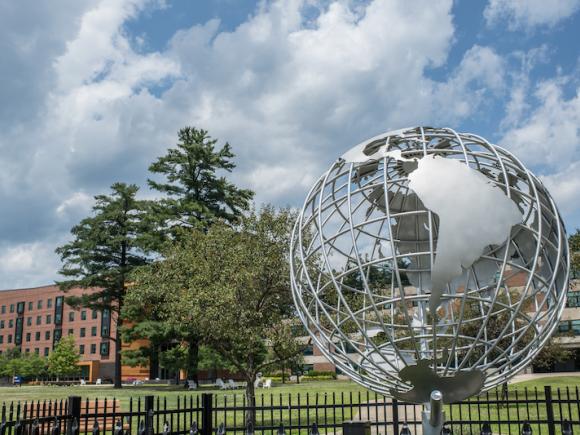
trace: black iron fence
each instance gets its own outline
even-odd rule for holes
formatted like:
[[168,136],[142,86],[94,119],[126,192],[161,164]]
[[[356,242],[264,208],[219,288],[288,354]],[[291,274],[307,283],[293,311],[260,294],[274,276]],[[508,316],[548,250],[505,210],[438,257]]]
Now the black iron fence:
[[[75,396],[60,400],[2,403],[0,417],[0,435],[39,434],[78,434],[82,433],[123,435],[128,434],[188,434],[213,435],[258,433],[267,435],[298,434],[329,434],[342,433],[345,424],[350,425],[345,432],[351,432],[350,428],[362,424],[349,422],[370,422],[371,433],[400,435],[421,434],[421,407],[396,401],[372,393],[339,393],[270,394],[258,395],[256,406],[248,407],[243,396],[240,392],[231,394],[195,394],[166,397],[149,396],[123,399],[85,399]],[[500,390],[445,407],[446,421],[443,434],[544,434],[548,435],[580,433],[580,396],[578,388],[553,389],[548,386],[543,389],[517,389],[501,392]],[[244,415],[249,409],[255,413],[255,426],[246,426]]]

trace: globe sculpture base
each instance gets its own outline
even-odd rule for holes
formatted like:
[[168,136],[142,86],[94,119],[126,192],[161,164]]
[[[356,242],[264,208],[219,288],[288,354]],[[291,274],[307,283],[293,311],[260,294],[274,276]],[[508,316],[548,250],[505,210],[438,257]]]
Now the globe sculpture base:
[[432,360],[420,359],[417,364],[408,366],[399,371],[399,375],[402,380],[414,386],[411,390],[404,392],[400,392],[393,389],[390,392],[392,396],[402,401],[420,404],[429,402],[432,397],[433,391],[437,391],[442,394],[445,403],[451,403],[460,401],[477,394],[481,391],[485,378],[481,370],[473,369],[459,372],[451,376],[439,376],[435,370],[431,368]]

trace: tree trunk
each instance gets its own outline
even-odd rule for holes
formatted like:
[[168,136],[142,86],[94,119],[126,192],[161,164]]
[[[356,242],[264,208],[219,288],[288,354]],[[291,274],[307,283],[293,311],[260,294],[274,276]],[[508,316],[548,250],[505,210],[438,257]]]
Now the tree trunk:
[[188,355],[187,368],[188,378],[196,382],[196,384],[199,384],[198,377],[199,353],[199,340],[196,338],[190,338],[188,342]]
[[282,362],[282,368],[281,372],[282,378],[282,383],[285,384],[285,366]]
[[247,381],[245,392],[246,403],[245,424],[247,429],[250,422],[254,428],[255,426],[255,408],[256,404],[255,393],[255,388],[254,386],[256,378],[255,374],[246,377]]
[[121,331],[122,321],[118,313],[117,320],[116,330],[115,337],[115,365],[114,384],[114,388],[118,389],[122,388],[121,378],[122,372],[122,365],[121,352],[122,348],[121,337]]

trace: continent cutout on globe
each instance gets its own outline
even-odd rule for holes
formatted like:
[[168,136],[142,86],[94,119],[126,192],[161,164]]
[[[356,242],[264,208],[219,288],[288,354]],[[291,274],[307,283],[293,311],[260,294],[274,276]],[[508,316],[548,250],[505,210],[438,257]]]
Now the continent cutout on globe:
[[464,273],[462,268],[469,268],[483,253],[486,246],[493,245],[501,245],[507,240],[512,226],[521,222],[522,214],[514,202],[505,193],[483,174],[471,168],[459,160],[428,155],[418,160],[418,167],[409,174],[409,188],[415,192],[426,207],[439,216],[439,227],[436,254],[431,272],[431,281],[432,285],[429,303],[431,313],[435,312],[441,302],[442,295],[447,284]]

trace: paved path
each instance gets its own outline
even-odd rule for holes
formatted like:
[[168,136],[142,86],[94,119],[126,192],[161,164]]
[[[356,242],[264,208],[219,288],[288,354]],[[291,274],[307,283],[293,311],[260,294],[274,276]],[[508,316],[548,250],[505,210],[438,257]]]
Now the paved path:
[[565,376],[569,376],[580,377],[580,372],[556,372],[552,373],[529,373],[517,375],[508,382],[509,385],[527,381],[531,380],[535,380],[543,378],[560,377]]

